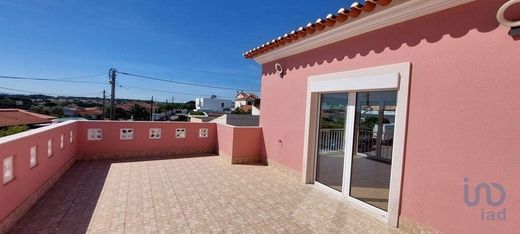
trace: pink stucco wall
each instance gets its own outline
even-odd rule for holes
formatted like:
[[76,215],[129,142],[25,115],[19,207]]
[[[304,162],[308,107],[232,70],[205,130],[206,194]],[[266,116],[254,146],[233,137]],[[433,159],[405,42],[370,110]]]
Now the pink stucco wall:
[[[90,155],[130,153],[140,156],[150,153],[157,152],[177,152],[182,155],[193,153],[216,153],[217,139],[216,124],[212,123],[182,123],[160,122],[144,122],[130,121],[126,122],[122,121],[118,122],[102,121],[80,121],[78,131],[78,150],[80,153],[80,158],[84,158],[88,159]],[[87,132],[89,128],[102,128],[102,140],[98,141],[88,141],[87,136]],[[133,128],[135,137],[131,140],[120,140],[120,128]],[[161,139],[149,139],[149,128],[161,128]],[[186,128],[186,138],[175,138],[175,132],[177,128]],[[208,138],[199,138],[199,128],[208,128]]]
[[[27,199],[58,171],[75,157],[77,148],[76,137],[77,122],[70,122],[38,129],[7,137],[0,139],[0,165],[5,157],[14,156],[14,180],[6,184],[1,184],[0,178],[0,221],[2,221],[14,210]],[[30,148],[37,145],[37,166],[30,168]],[[49,139],[53,139],[53,156],[47,157],[47,143]],[[64,149],[60,149],[60,137],[62,133],[64,136]],[[73,134],[73,143],[68,142],[71,130]]]
[[239,162],[250,162],[254,161],[259,162],[261,159],[261,149],[263,145],[262,129],[259,127],[242,127],[226,125],[222,124],[217,124],[218,136],[218,144],[219,152],[232,157],[232,161]]
[[[262,113],[260,121],[263,131],[267,158],[300,172],[302,168],[306,91],[307,77],[316,75],[411,61],[412,66],[409,103],[409,111],[400,215],[447,233],[513,233],[520,221],[520,188],[518,181],[520,162],[520,126],[517,122],[520,115],[520,77],[520,40],[515,40],[508,35],[508,28],[499,25],[495,17],[497,10],[505,1],[481,0],[372,32],[263,65],[262,88]],[[464,177],[469,177],[472,188],[478,183],[498,182],[507,190],[507,200],[501,208],[507,208],[507,219],[503,221],[481,221],[480,208],[490,211],[487,206],[471,208],[464,204],[463,193]],[[274,71],[274,62],[280,63],[289,70],[281,80]]]

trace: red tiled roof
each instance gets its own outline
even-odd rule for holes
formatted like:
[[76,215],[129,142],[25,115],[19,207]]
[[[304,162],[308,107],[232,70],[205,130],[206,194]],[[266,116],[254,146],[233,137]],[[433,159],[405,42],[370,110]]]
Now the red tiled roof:
[[[129,103],[118,104],[117,107],[119,107],[127,111],[129,111],[134,105],[135,104],[139,105],[143,107],[148,110],[150,110],[151,106],[151,104],[144,102],[127,102]],[[158,105],[154,105],[155,108]]]
[[80,108],[78,114],[81,115],[102,115],[102,110],[98,108]]
[[344,24],[348,18],[357,18],[364,12],[368,13],[374,10],[378,6],[386,6],[390,4],[392,0],[364,0],[364,4],[354,2],[349,9],[341,8],[338,10],[337,14],[328,14],[325,19],[318,18],[315,23],[309,23],[305,26],[277,38],[258,47],[252,49],[242,54],[246,58],[252,58],[285,45],[299,40],[303,40],[308,35],[317,34],[327,28],[329,28]]
[[253,93],[249,93],[241,92],[239,93],[238,93],[235,99],[236,101],[240,101],[247,100],[249,98],[258,99],[258,97]]
[[55,119],[56,117],[39,114],[19,109],[0,109],[0,127],[3,127],[19,125],[28,125],[46,123],[50,123],[52,119]]

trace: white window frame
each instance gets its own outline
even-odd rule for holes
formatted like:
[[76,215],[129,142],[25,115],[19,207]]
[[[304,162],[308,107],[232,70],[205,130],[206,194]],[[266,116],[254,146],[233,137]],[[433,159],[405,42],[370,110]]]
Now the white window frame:
[[[408,103],[411,62],[401,63],[335,73],[313,76],[309,77],[307,87],[305,127],[302,180],[306,183],[315,184],[315,143],[319,118],[316,114],[319,110],[319,95],[328,92],[349,92],[348,106],[355,106],[356,92],[397,90],[397,104],[394,137],[394,144],[392,155],[388,211],[382,210],[349,196],[350,181],[343,179],[343,191],[335,193],[343,196],[348,203],[370,215],[397,228],[400,203],[404,151],[406,132],[406,123],[408,108]],[[349,121],[346,128],[346,154],[344,175],[350,175],[351,158],[353,145],[352,141],[354,133],[353,129],[354,121]],[[348,108],[346,117],[353,120],[355,113],[354,108]],[[334,194],[334,192],[324,186],[317,185],[316,187]]]

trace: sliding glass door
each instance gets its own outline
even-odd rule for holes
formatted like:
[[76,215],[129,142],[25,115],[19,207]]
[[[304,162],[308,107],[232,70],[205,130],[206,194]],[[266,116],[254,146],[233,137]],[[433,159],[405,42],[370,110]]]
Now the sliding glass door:
[[390,180],[397,95],[397,91],[373,91],[375,92],[325,93],[320,95],[319,116],[316,144],[316,156],[315,181],[327,186],[342,193],[346,196],[370,205],[384,211],[388,211]]
[[388,211],[388,206],[391,168],[393,144],[397,91],[389,91],[387,92],[357,92],[356,97],[354,135],[351,165],[350,170],[350,196],[364,202],[383,210]]
[[335,93],[333,94],[322,94],[320,98],[320,103],[317,146],[316,175],[315,180],[320,183],[341,192],[344,174],[345,140],[346,113],[348,101],[348,93]]

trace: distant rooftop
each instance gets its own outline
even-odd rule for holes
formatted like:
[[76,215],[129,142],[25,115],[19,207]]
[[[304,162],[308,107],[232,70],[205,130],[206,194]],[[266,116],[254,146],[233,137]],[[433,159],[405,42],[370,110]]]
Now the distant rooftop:
[[29,111],[18,109],[0,109],[0,127],[3,127],[19,125],[31,125],[36,124],[51,123],[52,119],[55,119],[56,117],[34,113]]

